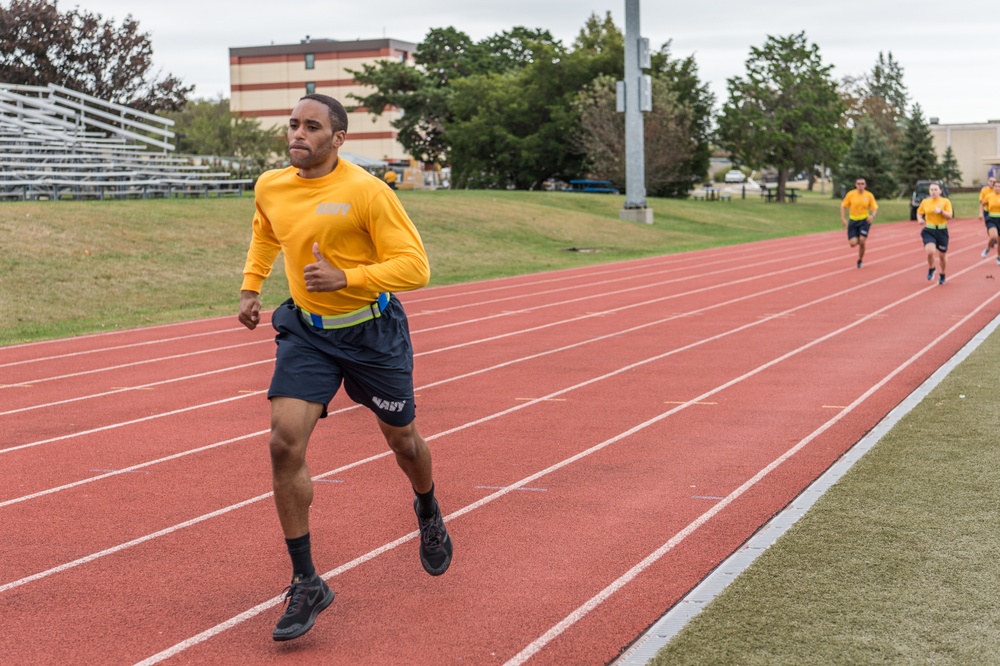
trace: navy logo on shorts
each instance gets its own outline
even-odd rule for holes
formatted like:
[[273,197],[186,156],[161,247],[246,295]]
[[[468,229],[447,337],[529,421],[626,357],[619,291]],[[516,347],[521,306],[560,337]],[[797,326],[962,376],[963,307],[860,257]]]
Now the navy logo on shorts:
[[405,402],[391,401],[386,400],[373,396],[372,401],[376,406],[385,411],[392,412],[401,412],[405,406]]

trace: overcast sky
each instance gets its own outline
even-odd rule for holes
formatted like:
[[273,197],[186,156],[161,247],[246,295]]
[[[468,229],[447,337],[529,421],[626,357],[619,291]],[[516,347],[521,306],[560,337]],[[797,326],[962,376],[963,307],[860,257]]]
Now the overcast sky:
[[[788,35],[804,30],[809,41],[818,45],[824,62],[834,65],[834,78],[870,71],[880,51],[891,51],[904,70],[904,80],[912,101],[920,104],[926,117],[938,117],[941,123],[983,122],[1000,118],[1000,89],[996,83],[1000,43],[1000,12],[993,4],[965,0],[937,3],[933,10],[920,0],[816,3],[803,0],[766,0],[690,2],[644,0],[640,3],[641,31],[655,49],[670,39],[674,56],[694,55],[701,79],[709,84],[720,103],[727,97],[726,79],[744,74],[750,46],[762,46],[768,35]],[[141,30],[151,35],[155,68],[196,86],[194,97],[229,96],[228,48],[296,43],[306,37],[347,40],[388,37],[419,44],[430,28],[453,26],[477,41],[518,25],[546,29],[569,47],[590,14],[611,12],[615,23],[624,31],[624,0],[605,2],[590,0],[432,0],[425,2],[391,1],[295,0],[286,4],[251,0],[176,0],[145,4],[132,0],[59,0],[62,12],[76,6],[119,22],[130,13],[138,20]]]

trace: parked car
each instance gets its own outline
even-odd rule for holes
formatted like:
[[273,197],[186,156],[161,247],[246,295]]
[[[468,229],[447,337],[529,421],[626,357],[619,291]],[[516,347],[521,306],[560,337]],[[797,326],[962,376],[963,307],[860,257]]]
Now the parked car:
[[918,180],[915,186],[912,194],[910,204],[910,220],[917,220],[917,210],[920,204],[925,198],[929,197],[929,188],[932,183],[936,183],[941,187],[942,197],[948,197],[949,193],[948,186],[944,182],[936,180]]
[[565,192],[607,193],[608,194],[620,194],[619,188],[614,187],[612,181],[603,180],[581,179],[571,180],[568,188],[564,189]]
[[745,176],[743,172],[737,169],[734,169],[727,172],[724,178],[724,183],[743,183],[745,180]]

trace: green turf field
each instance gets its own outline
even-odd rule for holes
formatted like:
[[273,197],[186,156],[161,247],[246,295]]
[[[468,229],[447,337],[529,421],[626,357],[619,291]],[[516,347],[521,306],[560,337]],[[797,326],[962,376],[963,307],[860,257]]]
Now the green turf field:
[[[997,447],[1000,407],[996,385],[1000,336],[993,335],[880,443],[801,520],[664,650],[657,664],[1000,664],[1000,519],[1000,454]],[[0,345],[111,329],[215,316],[234,316],[254,206],[250,196],[242,199],[187,199],[111,202],[2,202],[0,213]],[[717,202],[650,199],[656,221],[651,227],[617,220],[624,196],[485,191],[402,192],[400,197],[422,234],[430,256],[435,285],[612,261],[840,228],[838,202],[828,195],[808,194],[795,204],[766,204],[758,198]],[[287,296],[280,265],[265,286],[264,305],[271,308]],[[878,222],[907,219],[908,201],[882,201]],[[959,218],[975,213],[975,194],[952,196]]]

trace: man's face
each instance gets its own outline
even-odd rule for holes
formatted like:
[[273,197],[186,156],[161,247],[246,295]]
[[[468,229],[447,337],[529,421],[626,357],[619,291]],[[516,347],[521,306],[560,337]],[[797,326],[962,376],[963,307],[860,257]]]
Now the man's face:
[[866,181],[863,179],[858,179],[856,182],[856,187],[859,192],[863,192],[865,190],[866,186]]
[[292,166],[307,171],[327,163],[334,152],[343,143],[345,131],[333,132],[327,106],[315,100],[307,99],[299,102],[291,114],[287,135],[289,156]]
[[993,191],[999,194],[1000,194],[1000,181],[996,181],[992,183],[992,187]]
[[937,198],[940,196],[941,190],[940,186],[936,183],[932,183],[929,187],[929,193],[932,198]]
[[992,188],[996,183],[997,182],[995,178],[991,176],[991,177],[988,178],[988,186]]

